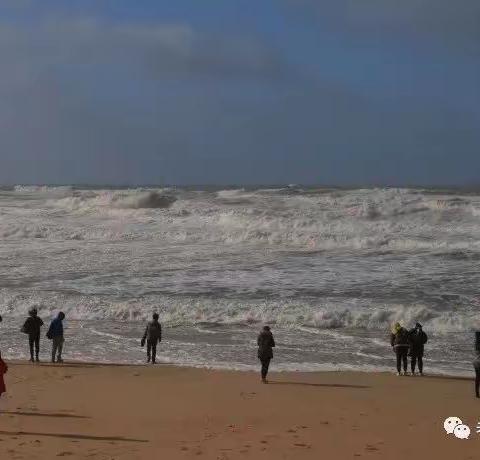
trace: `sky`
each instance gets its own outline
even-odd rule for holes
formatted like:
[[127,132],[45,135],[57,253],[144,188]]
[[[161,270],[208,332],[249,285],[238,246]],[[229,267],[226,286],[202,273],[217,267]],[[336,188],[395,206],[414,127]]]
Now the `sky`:
[[0,0],[0,183],[145,185],[149,184],[215,184],[436,185],[480,185],[480,2],[476,0],[327,0],[178,0],[173,1],[153,0]]

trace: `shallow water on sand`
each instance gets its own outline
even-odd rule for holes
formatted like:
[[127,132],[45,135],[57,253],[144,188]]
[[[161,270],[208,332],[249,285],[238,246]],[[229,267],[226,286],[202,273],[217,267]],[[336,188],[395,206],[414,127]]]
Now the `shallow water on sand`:
[[[274,330],[277,345],[271,370],[284,371],[329,371],[333,370],[392,371],[395,365],[395,357],[389,345],[387,335],[379,336],[377,332],[350,330],[303,330],[278,328]],[[158,346],[158,363],[225,369],[257,370],[256,343],[257,328],[250,326],[201,326],[164,328],[163,342]],[[140,364],[145,362],[145,349],[139,346],[145,323],[101,321],[66,321],[64,359],[111,363]],[[425,358],[425,372],[447,374],[470,375],[472,366],[468,356],[461,351],[470,334],[464,333],[447,342],[443,337],[435,336],[429,337],[433,344],[427,351]],[[11,319],[2,323],[1,347],[6,358],[29,358],[27,335],[19,334],[19,322]],[[41,350],[41,360],[50,360],[50,341],[42,337]]]

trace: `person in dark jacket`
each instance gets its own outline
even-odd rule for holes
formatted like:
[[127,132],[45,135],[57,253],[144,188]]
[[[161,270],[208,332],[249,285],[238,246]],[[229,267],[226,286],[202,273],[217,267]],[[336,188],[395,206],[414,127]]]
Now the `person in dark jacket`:
[[477,398],[480,398],[480,391],[479,393],[480,387],[480,330],[475,333],[476,337],[475,344],[475,349],[477,354],[476,358],[473,362],[473,364],[475,372],[475,393]]
[[63,363],[62,354],[64,341],[64,337],[63,320],[65,319],[65,315],[63,312],[59,312],[57,316],[51,323],[49,329],[47,333],[47,338],[52,339],[52,355],[51,359],[52,363]]
[[407,375],[408,357],[407,359],[410,344],[409,339],[409,332],[404,328],[397,322],[394,326],[392,330],[391,339],[391,345],[396,355],[397,375],[401,376],[401,368],[403,363],[403,375]]
[[270,362],[273,357],[273,347],[275,347],[275,342],[269,326],[264,326],[258,337],[257,341],[258,347],[258,357],[261,363],[261,377],[263,383],[268,383],[266,378],[268,373],[269,367]]
[[[42,320],[38,315],[37,309],[34,307],[29,310],[29,316],[26,320],[22,328],[22,332],[27,333],[29,338],[30,358],[30,362],[39,362],[40,329],[44,324]],[[35,361],[34,358],[34,347],[35,349]]]
[[416,365],[418,360],[418,368],[420,375],[423,375],[423,364],[424,346],[427,342],[428,338],[425,332],[424,332],[421,324],[417,322],[414,329],[409,332],[410,348],[409,354],[411,358],[411,369],[412,375],[415,375]]
[[4,374],[6,374],[8,370],[8,366],[6,364],[3,360],[0,352],[0,396],[4,393],[6,392],[6,388],[4,380]]
[[141,342],[142,348],[147,342],[147,363],[151,362],[152,364],[156,364],[156,355],[157,343],[161,342],[162,338],[162,328],[159,322],[159,316],[157,313],[153,313],[152,320],[147,325],[143,336]]

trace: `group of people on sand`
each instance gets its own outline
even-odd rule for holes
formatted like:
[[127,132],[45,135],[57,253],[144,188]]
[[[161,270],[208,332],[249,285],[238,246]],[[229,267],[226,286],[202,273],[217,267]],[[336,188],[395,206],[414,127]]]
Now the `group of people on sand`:
[[393,325],[390,341],[392,347],[396,355],[396,359],[397,375],[402,375],[402,365],[403,367],[403,375],[408,375],[408,356],[411,360],[411,376],[415,375],[417,363],[418,363],[418,370],[420,375],[423,375],[423,363],[424,347],[428,339],[427,334],[424,332],[421,324],[417,322],[414,328],[409,330],[401,326],[398,322]]
[[[420,375],[423,375],[423,362],[424,348],[429,338],[418,321],[413,329],[407,330],[398,322],[393,325],[390,342],[396,356],[397,375],[408,375],[408,357],[410,357],[411,375],[415,375],[417,366]],[[29,314],[20,331],[28,335],[31,362],[39,362],[40,341],[41,329],[44,324],[43,320],[39,317],[37,309],[34,307],[29,310]],[[154,313],[151,320],[147,324],[140,343],[143,348],[146,344],[147,363],[156,364],[157,345],[162,341],[162,327],[159,321],[159,313]],[[269,326],[264,326],[257,338],[258,355],[261,365],[261,379],[262,383],[268,383],[267,377],[275,343],[274,338]],[[52,340],[51,363],[63,363],[62,355],[64,340],[64,334],[63,321],[66,315],[61,311],[51,322],[45,337]],[[480,399],[480,332],[476,332],[475,348],[478,355],[474,363],[475,375],[475,389],[476,397]],[[5,390],[3,376],[9,369],[0,354],[0,396]]]
[[[22,332],[28,335],[30,358],[30,362],[39,362],[40,340],[41,328],[44,324],[43,320],[38,315],[38,310],[34,307],[29,310],[29,315],[21,329]],[[52,320],[45,336],[52,341],[51,363],[63,363],[62,355],[64,340],[64,335],[63,320],[65,319],[65,315],[63,312],[59,312],[55,319]]]
[[[30,362],[40,362],[39,356],[40,350],[41,329],[44,324],[43,320],[39,317],[37,308],[33,307],[28,312],[29,316],[25,321],[21,329],[28,337],[30,356]],[[147,359],[147,363],[156,364],[157,345],[162,341],[162,327],[159,321],[159,317],[158,313],[154,313],[151,320],[147,324],[140,342],[143,348],[146,344]],[[261,363],[261,377],[263,383],[267,383],[267,376],[271,359],[273,358],[273,349],[275,346],[274,338],[269,326],[264,326],[257,339],[258,349],[258,357]],[[64,334],[63,321],[66,315],[62,312],[58,312],[56,318],[51,321],[46,337],[52,341],[51,363],[63,363],[62,355],[64,340]],[[6,370],[6,364],[3,368],[0,356],[0,377]],[[0,381],[0,395],[2,391]]]

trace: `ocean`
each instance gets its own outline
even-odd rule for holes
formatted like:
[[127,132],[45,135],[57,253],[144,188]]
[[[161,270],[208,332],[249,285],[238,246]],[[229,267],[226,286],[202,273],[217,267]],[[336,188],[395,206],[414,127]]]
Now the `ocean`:
[[[188,188],[84,189],[77,187],[17,186],[0,190],[0,313],[4,319],[0,326],[0,346],[6,359],[28,357],[28,344],[20,328],[29,308],[36,306],[46,323],[60,310],[66,312],[65,358],[103,362],[142,363],[146,357],[139,344],[146,322],[156,310],[164,327],[164,340],[159,349],[159,361],[183,365],[236,369],[257,369],[256,337],[263,324],[271,325],[277,344],[271,370],[394,370],[394,357],[389,342],[389,329],[396,320],[411,328],[419,320],[429,337],[425,359],[425,371],[469,376],[472,370],[474,331],[480,328],[480,194],[465,191],[394,188],[353,189],[284,187],[268,188]],[[43,338],[43,358],[48,360],[49,342]]]

